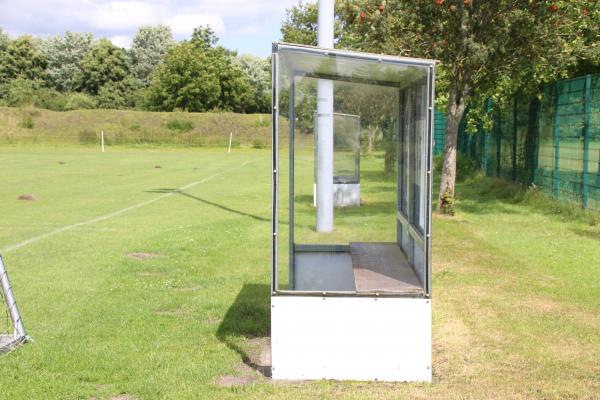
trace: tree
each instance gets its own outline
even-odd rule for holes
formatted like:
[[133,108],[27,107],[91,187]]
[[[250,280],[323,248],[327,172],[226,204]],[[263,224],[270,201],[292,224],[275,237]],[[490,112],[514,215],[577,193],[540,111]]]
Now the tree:
[[107,83],[123,81],[129,74],[129,68],[125,51],[112,44],[108,39],[103,38],[93,45],[81,61],[81,69],[76,75],[74,79],[76,88],[93,95],[97,95],[101,87]]
[[71,91],[75,88],[75,77],[82,72],[81,63],[84,57],[90,50],[92,46],[93,35],[90,33],[75,33],[67,31],[64,35],[57,35],[47,39],[42,42],[42,51],[47,59],[47,72],[49,84],[62,92]]
[[[317,46],[317,31],[318,11],[316,2],[305,2],[300,1],[296,6],[286,10],[286,19],[282,22],[281,31],[285,42]],[[345,45],[345,21],[339,17],[344,16],[342,8],[346,5],[343,0],[336,0],[335,5],[334,38],[336,46]]]
[[0,54],[6,50],[10,42],[10,38],[6,32],[0,27]]
[[271,101],[271,65],[268,59],[263,58],[247,54],[235,57],[233,61],[245,76],[249,84],[249,90],[244,107],[244,111],[250,113],[269,113]]
[[233,61],[237,55],[220,46],[215,46],[218,40],[213,31],[207,26],[195,29],[191,39],[180,43],[170,48],[163,62],[158,68],[148,89],[147,96],[147,104],[150,109],[169,111],[176,109],[198,112],[216,109],[231,111],[245,111],[245,106],[250,96],[250,85],[247,78],[241,69]]
[[21,36],[18,38],[8,42],[0,60],[0,84],[5,84],[9,81],[18,78],[35,81],[36,80],[44,81],[46,77],[45,69],[47,61],[44,55],[36,45],[34,39],[30,36]]
[[147,92],[147,105],[150,110],[163,111],[172,111],[176,109],[197,112],[210,110],[218,106],[221,93],[219,82],[219,74],[206,52],[200,51],[191,42],[182,42],[175,45],[168,50],[163,62],[158,67]]
[[150,82],[150,78],[152,74],[163,59],[169,49],[174,43],[171,27],[163,25],[155,26],[144,26],[138,29],[129,52],[131,67],[131,71],[134,77],[140,80],[143,86],[147,86]]
[[247,77],[239,66],[235,62],[236,54],[232,54],[224,48],[220,46],[209,50],[207,53],[211,62],[216,66],[217,73],[221,90],[219,101],[218,108],[225,111],[246,112],[252,99],[251,87]]
[[192,36],[190,42],[198,48],[206,51],[216,46],[218,42],[218,38],[212,29],[208,26],[201,26],[193,30]]

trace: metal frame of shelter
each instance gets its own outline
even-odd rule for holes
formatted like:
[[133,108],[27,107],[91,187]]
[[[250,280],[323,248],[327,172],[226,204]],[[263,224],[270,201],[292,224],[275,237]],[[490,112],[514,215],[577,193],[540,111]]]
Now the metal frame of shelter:
[[[401,211],[397,211],[397,221],[406,231],[413,241],[423,245],[425,260],[424,297],[429,298],[431,294],[431,236],[432,166],[435,78],[435,60],[429,60],[336,50],[293,44],[273,43],[272,88],[272,210],[272,278],[271,287],[273,295],[355,296],[373,296],[373,293],[367,293],[340,291],[317,291],[283,290],[278,288],[278,223],[279,201],[278,195],[279,179],[279,136],[278,71],[277,55],[281,50],[304,52],[342,58],[348,58],[410,66],[424,67],[428,68],[427,81],[427,94],[426,141],[427,145],[425,194],[425,227],[424,231],[410,223],[412,216]],[[293,251],[315,250],[315,245],[308,245],[304,248],[294,243],[294,122],[291,117],[289,127],[289,192],[289,237],[291,281],[293,281]],[[378,80],[348,79],[344,77],[297,72],[297,76],[365,83],[373,85],[396,86],[396,83]],[[404,293],[380,292],[376,296],[403,297],[415,297]],[[294,79],[290,83],[290,111],[293,115],[294,101]],[[404,130],[399,128],[399,147],[406,139]],[[340,251],[335,246],[321,245],[322,251]]]
[[[431,218],[435,61],[326,49],[315,47],[277,43],[273,45],[272,162],[272,205],[271,355],[273,379],[341,379],[397,381],[431,381]],[[392,116],[390,132],[396,139],[396,160],[398,172],[394,190],[386,192],[396,199],[395,211],[389,210],[390,224],[396,225],[378,238],[396,238],[382,242],[372,241],[376,238],[358,231],[345,234],[343,242],[335,244],[335,231],[320,231],[334,236],[314,236],[305,243],[295,243],[294,207],[297,195],[301,198],[308,185],[307,162],[298,167],[298,193],[295,193],[295,89],[299,95],[298,105],[310,97],[303,94],[301,85],[305,78],[316,79],[317,88],[327,81],[339,82],[339,88],[355,84],[377,86],[371,90],[386,106],[378,110],[380,116]],[[324,136],[317,141],[325,146],[318,150],[313,164],[321,172],[329,166],[335,151],[330,145],[336,137]],[[280,116],[289,123],[289,161],[289,171],[280,170],[280,136],[286,137],[280,129]],[[288,212],[279,202],[280,176],[284,187],[289,184],[289,232],[279,231],[279,211]],[[285,288],[279,285],[279,246],[289,252],[289,286]],[[317,90],[317,109],[325,103],[333,104],[334,92],[320,94]],[[333,109],[317,115],[323,122],[336,115]],[[319,201],[317,197],[315,232],[319,232]],[[278,108],[281,94],[283,103],[289,100],[289,111]],[[329,237],[334,244],[323,244],[322,239]],[[280,238],[289,235],[289,243],[280,242]],[[298,237],[308,238],[303,231],[297,231]],[[334,180],[317,174],[317,178]],[[328,200],[320,206],[330,207]],[[333,129],[325,135],[336,135]],[[287,255],[281,254],[282,265]],[[368,100],[357,100],[367,104]]]

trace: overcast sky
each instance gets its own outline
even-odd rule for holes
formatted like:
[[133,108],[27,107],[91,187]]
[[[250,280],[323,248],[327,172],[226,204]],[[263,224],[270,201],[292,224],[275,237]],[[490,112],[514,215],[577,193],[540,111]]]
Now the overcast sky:
[[262,56],[268,55],[271,50],[271,43],[281,38],[279,29],[286,9],[297,3],[297,0],[161,0],[135,1],[83,0],[0,0],[0,26],[13,37],[26,33],[38,36],[54,35],[68,30],[78,32],[92,32],[98,37],[107,37],[119,46],[129,47],[131,40],[139,26],[150,24],[166,24],[171,26],[175,38],[179,40],[189,38],[193,28],[202,25],[210,25],[220,39],[219,43],[230,49],[236,49],[241,53],[250,53]]

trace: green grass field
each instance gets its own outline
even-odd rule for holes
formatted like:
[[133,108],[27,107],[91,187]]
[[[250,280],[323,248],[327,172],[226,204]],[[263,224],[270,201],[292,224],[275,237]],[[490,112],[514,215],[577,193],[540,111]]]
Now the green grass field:
[[[28,332],[35,341],[0,359],[0,399],[167,399],[264,398],[286,399],[347,398],[541,399],[598,398],[600,377],[600,230],[597,219],[558,207],[552,212],[534,202],[516,201],[512,193],[499,182],[476,180],[460,184],[457,217],[434,217],[433,300],[433,384],[401,384],[321,381],[317,382],[272,383],[244,363],[253,364],[269,332],[270,230],[270,151],[239,148],[228,156],[226,149],[128,148],[112,147],[104,154],[92,147],[2,146],[0,150],[0,244]],[[22,194],[34,194],[36,201],[16,200]],[[224,386],[236,376],[245,385]]]

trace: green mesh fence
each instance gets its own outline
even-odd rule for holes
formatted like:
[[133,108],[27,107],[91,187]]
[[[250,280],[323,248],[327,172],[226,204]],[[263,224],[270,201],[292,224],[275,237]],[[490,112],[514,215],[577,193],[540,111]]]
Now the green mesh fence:
[[[542,190],[559,199],[574,202],[585,208],[600,210],[600,74],[585,76],[558,82],[545,88],[540,99],[524,99],[518,96],[512,106],[496,115],[492,131],[471,135],[466,132],[462,123],[459,130],[458,150],[478,161],[486,174],[520,182],[529,185],[533,183]],[[445,119],[438,122],[436,115],[436,134],[441,125],[445,125]],[[438,140],[436,135],[436,152]]]
[[445,142],[445,134],[446,118],[444,113],[436,110],[434,114],[434,155],[443,154]]

